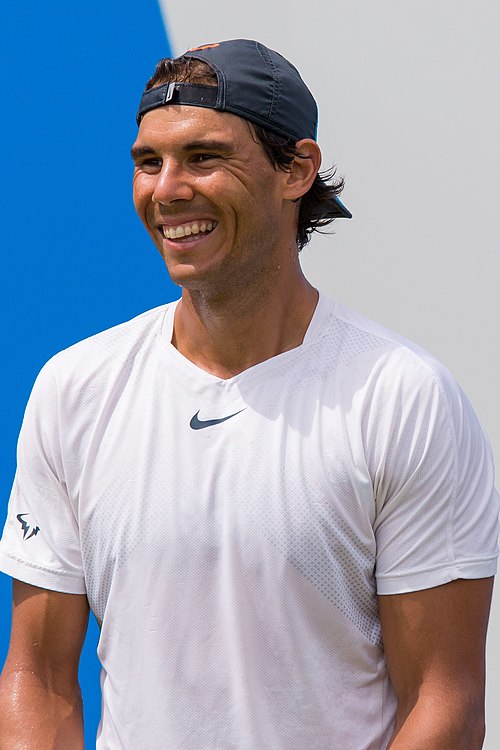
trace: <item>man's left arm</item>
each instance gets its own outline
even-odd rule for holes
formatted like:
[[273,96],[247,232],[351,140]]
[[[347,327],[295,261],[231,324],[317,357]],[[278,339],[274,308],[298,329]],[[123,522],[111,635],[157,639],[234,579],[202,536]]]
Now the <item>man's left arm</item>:
[[481,750],[484,739],[485,642],[493,585],[493,577],[473,580],[458,580],[429,589],[408,593],[379,596],[379,604],[383,638],[390,678],[397,696],[398,704],[396,729],[388,747],[392,750]]

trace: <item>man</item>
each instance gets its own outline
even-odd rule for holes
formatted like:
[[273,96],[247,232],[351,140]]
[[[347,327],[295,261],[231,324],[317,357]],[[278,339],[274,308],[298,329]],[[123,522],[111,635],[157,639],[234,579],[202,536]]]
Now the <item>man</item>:
[[484,644],[496,557],[498,503],[489,448],[469,404],[445,369],[417,347],[318,294],[302,274],[297,255],[314,229],[349,213],[336,196],[342,186],[320,178],[316,103],[293,66],[258,42],[235,40],[194,49],[178,60],[161,61],[140,102],[138,136],[133,148],[135,207],[182,293],[181,299],[89,339],[57,355],[41,371],[28,405],[20,439],[18,468],[1,549],[2,568],[15,578],[12,642],[1,683],[2,748],[82,748],[82,720],[77,668],[90,605],[100,624],[103,706],[97,748],[220,750],[381,750],[473,750],[482,746],[484,731]]

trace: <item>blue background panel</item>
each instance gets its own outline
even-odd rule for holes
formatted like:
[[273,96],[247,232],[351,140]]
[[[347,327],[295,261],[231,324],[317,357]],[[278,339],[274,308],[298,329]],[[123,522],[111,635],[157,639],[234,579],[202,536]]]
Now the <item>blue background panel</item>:
[[[78,5],[57,0],[41,3],[26,3],[3,3],[0,12],[1,46],[0,59],[2,178],[0,185],[2,268],[0,275],[0,300],[2,316],[1,418],[0,441],[0,527],[4,521],[9,492],[15,468],[15,445],[25,405],[37,371],[52,354],[87,336],[180,295],[169,279],[164,264],[135,214],[131,198],[132,164],[128,153],[136,134],[135,114],[141,92],[158,59],[171,53],[156,0],[123,0],[119,3],[91,0]],[[81,679],[84,698],[87,748],[93,747],[100,710],[98,665],[95,653],[98,631],[92,620],[81,666]],[[0,661],[5,659],[10,627],[10,579],[0,575]]]

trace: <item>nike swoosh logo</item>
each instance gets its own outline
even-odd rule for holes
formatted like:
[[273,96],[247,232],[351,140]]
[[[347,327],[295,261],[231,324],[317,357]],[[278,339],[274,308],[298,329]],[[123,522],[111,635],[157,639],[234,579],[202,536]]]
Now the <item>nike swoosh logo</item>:
[[208,427],[224,422],[230,419],[243,411],[245,409],[242,409],[230,415],[218,419],[204,420],[200,420],[198,417],[200,409],[191,419],[190,422],[190,427],[195,430],[199,430]]

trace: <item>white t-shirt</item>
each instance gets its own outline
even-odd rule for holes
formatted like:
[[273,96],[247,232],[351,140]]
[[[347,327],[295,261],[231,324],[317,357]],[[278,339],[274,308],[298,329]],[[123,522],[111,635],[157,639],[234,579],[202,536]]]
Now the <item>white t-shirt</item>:
[[303,344],[223,381],[186,360],[170,343],[175,303],[151,311],[58,353],[41,371],[28,404],[19,443],[18,467],[0,552],[0,567],[11,576],[45,588],[86,595],[102,627],[98,650],[102,666],[103,713],[97,743],[99,750],[329,750],[336,748],[379,750],[387,746],[393,726],[396,700],[387,674],[375,596],[430,588],[457,578],[489,577],[496,572],[498,497],[494,490],[491,452],[469,403],[446,370],[418,347],[321,296]]

